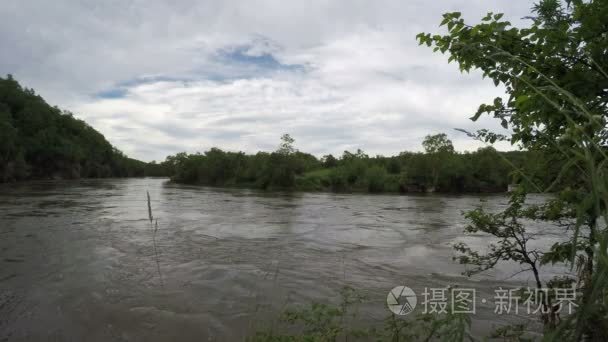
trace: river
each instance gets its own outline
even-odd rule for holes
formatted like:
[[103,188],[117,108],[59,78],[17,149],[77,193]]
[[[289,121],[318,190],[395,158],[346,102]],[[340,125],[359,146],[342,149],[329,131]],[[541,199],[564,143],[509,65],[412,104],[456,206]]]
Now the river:
[[[498,270],[470,278],[460,275],[465,268],[451,259],[454,254],[451,244],[462,241],[478,248],[486,246],[489,240],[484,236],[465,237],[462,232],[467,223],[461,213],[480,205],[497,210],[507,204],[506,195],[412,195],[408,196],[316,193],[269,193],[243,189],[223,189],[172,184],[163,178],[32,182],[0,185],[0,341],[170,341],[240,340],[256,331],[280,324],[275,321],[284,308],[312,302],[337,302],[340,288],[347,285],[367,296],[359,311],[361,319],[375,324],[388,315],[386,300],[389,289],[404,284],[419,294],[426,288],[438,288],[450,285],[476,289],[477,301],[488,298],[488,305],[479,305],[473,317],[474,332],[483,333],[498,325],[525,319],[522,315],[496,315],[490,302],[496,288],[531,284],[531,274],[517,273],[519,265],[501,264]],[[560,235],[542,226],[535,226],[540,236],[534,243],[549,244],[560,239]],[[148,217],[146,191],[150,194],[153,217],[158,221],[156,235]]]

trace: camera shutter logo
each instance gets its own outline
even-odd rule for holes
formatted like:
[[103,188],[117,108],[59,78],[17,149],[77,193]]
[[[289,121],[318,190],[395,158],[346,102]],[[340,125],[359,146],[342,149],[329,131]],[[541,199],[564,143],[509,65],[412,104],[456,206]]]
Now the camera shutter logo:
[[417,299],[416,295],[412,289],[408,287],[404,286],[397,286],[390,291],[387,297],[387,303],[389,310],[398,315],[406,315],[412,312],[415,308],[417,303]]

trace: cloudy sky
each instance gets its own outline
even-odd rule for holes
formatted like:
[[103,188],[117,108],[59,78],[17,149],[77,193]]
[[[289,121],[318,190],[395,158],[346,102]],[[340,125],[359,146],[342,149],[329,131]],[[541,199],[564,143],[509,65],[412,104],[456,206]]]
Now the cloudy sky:
[[525,0],[414,0],[232,1],[73,0],[1,0],[0,5],[0,74],[10,73],[25,86],[33,88],[51,104],[71,111],[100,131],[116,146],[129,155],[144,160],[163,160],[166,155],[182,151],[203,151],[213,146],[249,152],[276,149],[281,133],[291,133],[298,149],[318,155],[360,148],[370,154],[394,154],[404,150],[420,150],[420,144],[425,134],[446,132],[459,150],[475,150],[479,145],[452,128],[499,128],[498,123],[488,118],[474,123],[468,120],[479,104],[504,93],[477,73],[460,74],[455,64],[447,64],[447,57],[432,53],[431,49],[418,46],[414,36],[420,32],[444,32],[438,26],[443,12],[460,10],[468,22],[475,23],[489,11],[502,12],[514,23],[526,24],[521,18],[528,14],[533,2]]

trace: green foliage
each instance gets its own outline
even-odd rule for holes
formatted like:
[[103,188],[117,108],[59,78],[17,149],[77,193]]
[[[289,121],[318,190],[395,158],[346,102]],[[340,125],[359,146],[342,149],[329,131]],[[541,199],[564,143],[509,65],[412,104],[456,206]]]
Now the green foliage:
[[258,331],[250,340],[255,342],[272,341],[337,341],[339,337],[353,336],[354,337],[366,335],[366,330],[350,330],[346,323],[347,319],[356,317],[356,308],[365,298],[350,287],[344,287],[340,292],[341,300],[338,305],[333,305],[318,303],[313,303],[308,307],[287,310],[282,314],[281,321],[289,325],[299,328],[297,333],[287,333],[272,331]]
[[[482,232],[500,239],[485,255],[461,245],[455,246],[462,254],[460,261],[475,264],[477,271],[496,266],[496,259],[515,261],[528,265],[535,276],[538,288],[543,286],[539,273],[539,266],[548,263],[564,263],[576,269],[576,279],[561,277],[544,282],[548,287],[575,283],[579,292],[577,313],[561,321],[552,313],[543,316],[546,329],[544,340],[593,341],[608,340],[608,312],[605,289],[608,285],[608,133],[607,125],[608,109],[608,37],[607,33],[608,2],[600,0],[580,1],[541,0],[533,9],[530,27],[515,28],[499,14],[490,13],[477,25],[466,25],[459,12],[446,13],[441,24],[447,27],[448,35],[418,34],[419,42],[449,55],[448,62],[456,61],[462,71],[479,70],[496,84],[506,88],[507,98],[496,98],[489,104],[482,104],[472,119],[476,120],[483,114],[491,114],[514,133],[509,138],[484,131],[469,136],[485,141],[508,140],[546,158],[538,166],[555,177],[548,183],[539,184],[537,176],[513,165],[515,175],[522,183],[522,190],[548,191],[560,186],[563,190],[558,197],[540,205],[523,206],[523,193],[514,193],[509,207],[501,213],[494,214],[478,209],[466,214],[471,221],[468,232]],[[527,244],[531,237],[520,220],[542,220],[567,237],[566,241],[555,244],[545,251],[529,251]]]
[[454,153],[454,148],[451,141],[448,139],[446,134],[442,133],[441,134],[431,135],[427,135],[424,139],[422,143],[424,149],[429,156],[429,162],[431,170],[431,179],[429,185],[434,191],[439,185],[440,177],[450,170],[450,162]]
[[499,261],[514,261],[532,269],[537,283],[541,287],[541,281],[538,274],[538,268],[540,260],[540,252],[536,250],[529,250],[528,241],[532,239],[532,235],[527,233],[524,226],[519,220],[522,214],[525,195],[521,192],[516,192],[511,197],[508,208],[499,213],[488,213],[482,207],[469,211],[464,215],[471,223],[465,228],[465,232],[470,234],[485,233],[498,238],[497,242],[488,244],[488,253],[481,254],[460,243],[455,245],[455,249],[463,254],[458,258],[461,263],[474,265],[474,268],[466,271],[467,276],[495,267]]
[[441,153],[454,153],[454,148],[451,141],[447,137],[445,133],[433,135],[427,135],[424,139],[422,143],[424,149],[428,154]]
[[319,168],[321,164],[314,156],[297,151],[293,146],[294,140],[287,134],[281,138],[281,143],[277,151],[271,153],[259,152],[254,155],[247,155],[242,152],[227,152],[217,148],[213,148],[203,154],[198,153],[194,154],[180,153],[174,156],[170,156],[161,164],[175,182],[202,184],[214,186],[248,186],[266,189],[294,188],[297,182],[305,189],[315,190],[316,180],[308,179],[296,181],[297,177],[309,171]]
[[515,325],[508,325],[497,329],[489,336],[493,339],[498,339],[502,341],[523,342],[531,342],[535,339],[526,336],[526,329],[525,331],[526,326],[523,324],[517,324]]
[[278,149],[277,149],[276,153],[283,155],[290,155],[295,153],[296,151],[293,145],[295,141],[289,134],[283,134],[281,137],[281,142]]
[[422,192],[430,190],[445,192],[505,192],[509,183],[521,181],[511,174],[511,165],[516,165],[523,170],[529,169],[538,183],[548,182],[560,170],[535,167],[538,163],[543,161],[543,156],[530,152],[499,152],[490,147],[480,149],[475,152],[457,153],[445,134],[427,137],[425,145],[430,153],[416,153],[404,152],[397,156],[389,157],[378,156],[370,157],[360,149],[354,153],[347,151],[338,159],[330,155],[325,156],[319,160],[313,155],[297,151],[293,146],[294,140],[285,134],[277,151],[271,153],[259,152],[253,156],[239,152],[227,152],[214,148],[202,154],[191,154],[181,153],[169,157],[161,164],[150,163],[146,168],[170,175],[176,182],[223,186],[241,186],[265,189],[278,188],[306,191],[369,192]]
[[287,325],[274,329],[258,331],[248,340],[254,342],[297,342],[301,341],[320,342],[351,341],[393,341],[397,342],[434,341],[456,342],[473,341],[470,331],[471,320],[468,315],[451,313],[432,315],[419,314],[410,319],[393,315],[387,316],[378,327],[369,325],[365,328],[355,328],[358,324],[352,323],[358,319],[357,310],[358,306],[366,298],[353,289],[347,286],[340,291],[341,301],[337,305],[317,303],[298,309],[288,309],[282,315],[280,321]]
[[321,191],[329,188],[331,184],[330,175],[333,170],[324,168],[304,173],[300,176],[296,177],[296,181],[295,188],[302,191]]
[[72,113],[50,106],[31,89],[24,88],[9,75],[5,78],[0,78],[0,182],[37,178],[58,178],[144,176],[145,163],[128,158],[115,148],[98,132],[83,121],[75,118]]
[[367,185],[367,190],[372,193],[377,192],[383,192],[386,180],[388,177],[386,169],[378,165],[374,165],[365,171],[365,181]]
[[[441,25],[447,27],[448,35],[434,35],[422,33],[417,36],[419,43],[434,47],[435,51],[449,54],[449,62],[456,61],[463,72],[478,68],[497,85],[502,84],[508,92],[508,99],[496,98],[489,104],[482,104],[473,117],[474,121],[486,112],[500,120],[503,126],[513,130],[512,143],[520,142],[528,146],[553,146],[556,139],[572,134],[573,124],[583,130],[578,133],[594,134],[602,132],[606,123],[606,111],[608,80],[605,73],[608,68],[606,22],[608,15],[608,6],[605,1],[571,1],[569,7],[563,7],[562,2],[544,0],[535,6],[531,27],[513,28],[510,22],[502,20],[502,14],[489,13],[478,25],[466,25],[458,12],[444,14]],[[590,116],[581,112],[581,104],[594,112]]]
[[329,154],[322,157],[321,162],[323,167],[326,168],[330,168],[334,167],[338,165],[338,161],[333,155]]

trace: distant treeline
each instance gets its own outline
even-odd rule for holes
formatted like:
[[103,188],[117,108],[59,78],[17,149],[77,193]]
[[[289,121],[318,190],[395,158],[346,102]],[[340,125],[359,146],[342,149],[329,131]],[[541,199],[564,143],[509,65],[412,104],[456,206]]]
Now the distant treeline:
[[103,135],[81,120],[74,118],[71,113],[49,105],[31,89],[22,87],[10,75],[0,79],[0,182],[30,179],[49,179],[114,177],[169,176],[176,182],[217,186],[230,186],[311,191],[368,192],[499,192],[507,190],[508,185],[522,181],[515,170],[525,170],[528,177],[524,180],[544,188],[550,179],[555,179],[562,162],[544,153],[527,151],[498,152],[490,147],[473,152],[457,153],[445,134],[427,136],[423,142],[424,153],[403,152],[394,157],[369,156],[360,150],[353,152],[346,151],[340,156],[327,155],[320,158],[295,150],[293,139],[287,134],[282,137],[278,149],[273,152],[261,152],[251,155],[240,152],[229,152],[214,148],[204,153],[189,154],[181,153],[167,157],[163,163],[147,163],[129,158],[109,143]]
[[[327,155],[319,159],[310,154],[297,151],[293,146],[293,139],[285,134],[278,149],[271,153],[261,152],[251,155],[240,152],[229,152],[214,148],[204,153],[189,154],[179,153],[158,164],[163,174],[170,174],[175,182],[216,186],[237,186],[264,189],[287,189],[307,191],[368,192],[432,192],[505,192],[509,184],[531,182],[542,188],[546,187],[560,169],[561,163],[540,152],[521,151],[499,152],[490,147],[482,148],[474,152],[457,153],[445,134],[426,136],[423,143],[424,153],[404,152],[392,157],[369,156],[360,150],[353,153],[346,151],[339,157]],[[527,179],[519,179],[517,169],[526,171]]]
[[31,89],[24,88],[9,75],[5,78],[0,78],[0,182],[30,179],[48,179],[90,177],[117,177],[144,176],[149,168],[156,167],[127,157],[108,142],[103,135],[81,120],[74,118],[71,113],[49,105]]

